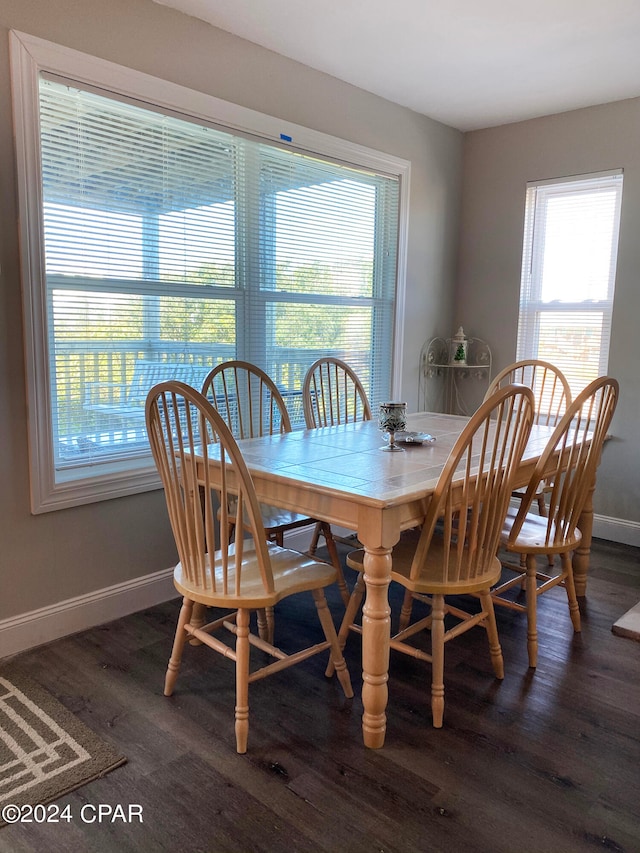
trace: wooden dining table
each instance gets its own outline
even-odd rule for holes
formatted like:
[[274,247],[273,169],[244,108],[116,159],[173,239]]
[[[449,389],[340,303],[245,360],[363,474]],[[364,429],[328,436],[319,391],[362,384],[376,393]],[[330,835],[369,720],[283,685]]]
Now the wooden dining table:
[[[374,420],[243,440],[238,442],[255,485],[258,499],[354,531],[365,549],[364,570],[366,593],[363,611],[362,664],[363,739],[366,747],[381,748],[385,740],[390,627],[389,589],[393,550],[403,530],[419,525],[424,519],[429,500],[450,451],[468,420],[466,417],[436,413],[419,413],[407,416],[407,431],[432,435],[436,441],[401,445],[404,452],[384,452],[385,437]],[[526,485],[552,431],[550,427],[534,425],[517,476],[516,487]],[[586,517],[581,552],[574,564],[578,594],[585,594],[591,527]],[[210,475],[215,486],[216,462],[210,461]]]

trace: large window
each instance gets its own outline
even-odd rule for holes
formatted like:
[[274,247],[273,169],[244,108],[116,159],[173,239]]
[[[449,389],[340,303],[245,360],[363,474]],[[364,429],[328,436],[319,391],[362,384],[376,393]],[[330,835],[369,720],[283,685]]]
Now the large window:
[[24,269],[25,308],[27,313],[33,508],[35,512],[150,488],[156,484],[144,428],[144,399],[149,386],[163,378],[178,378],[198,387],[211,366],[235,357],[254,362],[272,375],[287,400],[294,426],[303,424],[300,394],[306,368],[320,356],[335,355],[348,361],[360,375],[372,402],[389,396],[393,388],[394,322],[398,319],[399,241],[402,183],[408,164],[301,129],[273,134],[272,120],[172,86],[170,110],[163,82],[119,68],[128,86],[113,87],[114,66],[25,36],[13,37],[17,135],[25,195],[22,200],[23,234],[27,240]]
[[553,363],[565,373],[575,395],[591,381],[607,371],[615,279],[622,190],[622,172],[613,172],[530,184],[527,189],[524,244],[517,354],[518,359],[538,358]]

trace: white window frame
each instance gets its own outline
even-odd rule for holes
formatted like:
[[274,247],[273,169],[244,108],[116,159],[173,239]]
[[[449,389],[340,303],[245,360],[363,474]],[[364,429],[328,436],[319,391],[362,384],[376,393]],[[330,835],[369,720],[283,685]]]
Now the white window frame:
[[42,72],[60,75],[70,80],[148,103],[167,111],[171,110],[220,125],[230,130],[277,142],[285,138],[300,151],[319,154],[353,165],[372,169],[397,177],[400,184],[395,319],[393,334],[392,394],[399,394],[402,369],[410,168],[408,161],[254,111],[120,65],[16,31],[10,31],[12,85],[19,194],[22,277],[30,460],[31,510],[35,514],[160,488],[160,482],[150,457],[137,461],[138,467],[132,470],[133,460],[97,465],[95,475],[67,482],[56,482],[52,441],[52,409],[50,393],[42,207],[42,190],[39,145],[39,108],[38,81]]
[[[566,313],[568,317],[575,313],[602,314],[602,334],[598,367],[599,375],[605,375],[608,369],[608,362],[615,284],[622,197],[622,169],[612,169],[607,171],[532,182],[527,183],[517,347],[516,360],[546,358],[539,351],[540,318],[546,313]],[[542,296],[547,207],[548,201],[555,196],[566,196],[572,193],[584,193],[599,189],[612,189],[617,193],[614,226],[615,244],[610,261],[607,294],[604,299],[575,301],[543,301]],[[578,385],[577,370],[575,376],[567,375],[572,386]],[[581,389],[571,387],[574,392]]]

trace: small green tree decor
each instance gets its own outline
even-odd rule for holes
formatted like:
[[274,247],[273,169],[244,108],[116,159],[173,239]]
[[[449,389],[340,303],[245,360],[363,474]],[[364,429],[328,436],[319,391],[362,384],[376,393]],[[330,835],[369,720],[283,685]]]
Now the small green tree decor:
[[463,328],[460,326],[456,334],[451,340],[452,362],[456,364],[466,364],[467,348],[467,340],[464,334]]

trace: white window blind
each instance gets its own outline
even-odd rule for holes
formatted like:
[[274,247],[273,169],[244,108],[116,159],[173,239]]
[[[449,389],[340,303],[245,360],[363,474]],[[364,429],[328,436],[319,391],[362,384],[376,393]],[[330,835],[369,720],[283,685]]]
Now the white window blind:
[[537,358],[551,362],[564,372],[575,395],[593,379],[607,372],[611,323],[613,304],[623,178],[622,171],[528,184],[527,188],[517,355],[517,359]]
[[283,133],[280,141],[224,128],[215,121],[108,91],[45,70],[38,73],[37,109],[43,276],[31,280],[27,303],[42,307],[43,342],[33,341],[35,385],[40,385],[38,354],[44,352],[46,407],[37,391],[37,465],[48,461],[51,471],[38,473],[34,512],[151,487],[148,472],[137,487],[117,485],[132,472],[152,470],[144,424],[144,399],[149,386],[164,378],[179,378],[199,388],[210,367],[235,357],[260,365],[276,381],[286,400],[294,426],[304,425],[301,395],[304,374],[313,361],[328,354],[343,358],[359,373],[372,402],[389,397],[392,382],[400,207],[400,174],[294,147]]

